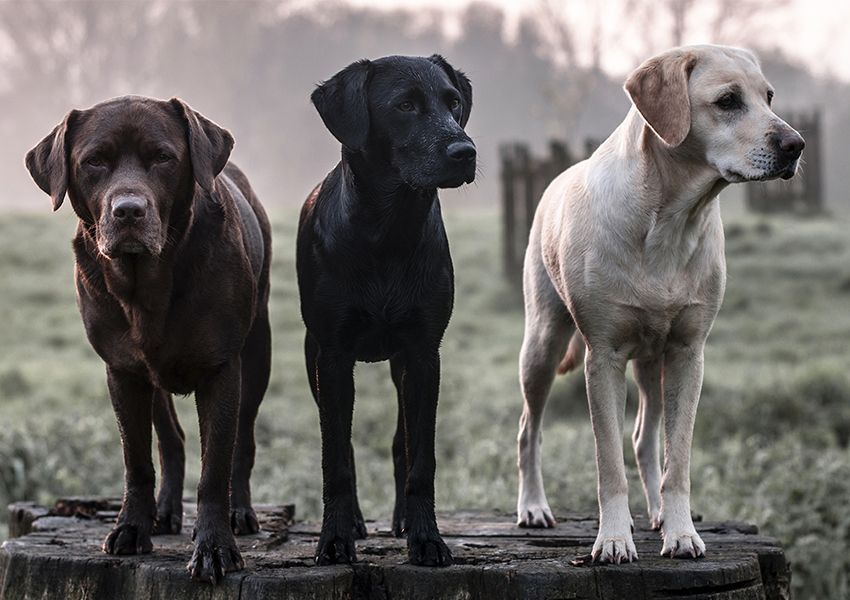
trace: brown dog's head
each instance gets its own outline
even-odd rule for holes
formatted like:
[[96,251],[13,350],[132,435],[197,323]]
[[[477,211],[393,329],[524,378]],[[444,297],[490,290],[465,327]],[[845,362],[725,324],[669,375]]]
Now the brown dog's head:
[[194,195],[196,183],[209,192],[213,190],[215,178],[226,164],[233,146],[233,139],[230,133],[205,118],[177,98],[165,101],[137,96],[125,96],[109,100],[82,111],[72,110],[58,126],[26,155],[26,166],[39,187],[52,197],[54,211],[60,207],[67,192],[74,210],[94,236],[101,253],[111,259],[120,255],[148,253],[159,256],[166,243],[170,218],[173,211],[186,212]]

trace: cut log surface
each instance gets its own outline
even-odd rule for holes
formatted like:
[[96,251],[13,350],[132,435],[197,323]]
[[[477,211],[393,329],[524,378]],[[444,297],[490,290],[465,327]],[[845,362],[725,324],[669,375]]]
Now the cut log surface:
[[441,533],[454,555],[455,565],[443,569],[408,565],[405,540],[392,537],[389,522],[367,522],[368,538],[357,541],[357,562],[352,565],[315,567],[313,558],[321,524],[291,521],[295,509],[290,505],[255,505],[262,528],[258,534],[236,538],[247,566],[243,571],[229,573],[219,585],[191,580],[185,566],[192,554],[190,534],[195,514],[195,504],[186,503],[183,534],[154,536],[154,552],[137,556],[112,556],[100,550],[120,507],[120,501],[104,499],[68,499],[50,510],[24,502],[9,506],[11,538],[0,547],[0,600],[45,599],[49,600],[104,599],[156,600],[197,599],[255,600],[293,598],[342,599],[376,598],[383,599],[466,598],[499,599],[627,599],[684,598],[709,600],[746,599],[775,600],[789,598],[790,570],[778,540],[759,536],[756,526],[738,523],[696,523],[707,548],[706,559],[660,558],[661,538],[645,518],[635,517],[635,540],[640,559],[628,565],[597,565],[588,560],[598,525],[595,513],[558,514],[555,529],[520,529],[511,514],[477,511],[461,511],[437,514]]

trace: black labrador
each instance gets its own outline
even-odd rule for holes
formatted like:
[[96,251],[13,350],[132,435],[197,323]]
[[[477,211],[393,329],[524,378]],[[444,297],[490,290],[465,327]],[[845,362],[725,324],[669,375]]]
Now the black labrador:
[[452,311],[454,291],[453,269],[436,189],[458,187],[475,179],[476,148],[464,130],[473,101],[469,79],[436,54],[428,58],[395,56],[353,63],[316,88],[311,99],[328,129],[342,145],[342,161],[309,196],[302,210],[297,241],[297,268],[302,314],[306,326],[305,355],[310,385],[319,408],[321,425],[324,517],[315,561],[320,565],[355,561],[355,537],[365,537],[366,530],[357,500],[351,433],[354,398],[353,370],[356,361],[390,361],[392,379],[398,391],[398,420],[393,445],[396,494],[392,533],[407,536],[409,561],[416,565],[451,565],[453,556],[439,534],[434,510],[435,432],[440,373],[439,346]]
[[[269,380],[271,344],[268,310],[271,239],[268,218],[243,173],[228,161],[233,144],[232,135],[176,98],[169,101],[126,95],[81,111],[74,110],[26,156],[26,165],[39,187],[52,197],[55,211],[67,195],[80,222],[73,243],[78,304],[90,343],[106,363],[109,392],[118,421],[124,453],[125,475],[124,501],[115,526],[103,544],[104,551],[118,555],[151,552],[151,533],[179,533],[182,527],[182,497],[185,463],[184,436],[174,409],[172,394],[195,393],[201,435],[202,469],[198,493],[198,511],[193,534],[196,549],[187,567],[192,576],[216,583],[227,571],[240,570],[244,564],[232,534],[256,533],[259,527],[251,503],[249,479],[255,456],[254,421]],[[155,500],[155,472],[151,457],[151,421],[157,432],[161,466],[161,486]]]

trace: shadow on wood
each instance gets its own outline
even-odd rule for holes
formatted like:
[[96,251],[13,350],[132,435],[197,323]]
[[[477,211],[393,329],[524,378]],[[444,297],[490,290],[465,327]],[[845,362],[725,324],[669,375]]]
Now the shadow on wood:
[[[26,502],[9,506],[10,531],[19,536],[0,546],[0,596],[3,600],[46,599],[230,599],[254,600],[309,597],[323,599],[366,598],[397,599],[440,598],[535,599],[631,599],[680,598],[721,600],[746,599],[778,600],[789,598],[790,570],[778,541],[759,536],[755,526],[737,523],[697,523],[697,528],[707,545],[707,558],[696,560],[677,560],[658,557],[661,547],[660,533],[650,530],[647,518],[635,517],[635,541],[641,559],[633,564],[604,566],[585,564],[582,558],[590,552],[597,530],[595,513],[559,515],[555,529],[519,529],[512,515],[464,510],[437,515],[441,531],[455,558],[455,566],[439,569],[409,566],[406,559],[406,543],[391,536],[389,522],[367,522],[369,538],[357,541],[358,564],[316,568],[312,560],[321,524],[307,522],[291,524],[293,506],[255,505],[263,529],[258,534],[236,538],[248,566],[242,572],[230,573],[216,588],[205,582],[191,581],[185,566],[192,553],[190,534],[155,536],[153,553],[140,556],[110,556],[99,550],[120,505],[114,501],[75,499],[52,511]],[[191,532],[195,506],[187,501],[183,531]],[[54,516],[50,513],[62,512],[77,516]]]

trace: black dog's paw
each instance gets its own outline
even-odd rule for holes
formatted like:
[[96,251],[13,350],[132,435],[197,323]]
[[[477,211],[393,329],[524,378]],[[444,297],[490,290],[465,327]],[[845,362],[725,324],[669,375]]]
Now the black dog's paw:
[[182,500],[176,502],[168,501],[157,502],[157,513],[153,529],[153,535],[172,534],[179,534],[182,530],[182,519],[183,515]]
[[404,537],[404,524],[403,520],[399,521],[395,519],[393,521],[392,528],[391,532],[394,537],[399,538]]
[[261,529],[255,512],[250,505],[246,507],[232,507],[230,511],[230,518],[231,528],[234,535],[247,535],[256,533]]
[[353,535],[325,535],[324,532],[318,544],[315,559],[316,564],[319,566],[356,562],[356,557],[354,539]]
[[226,572],[231,572],[243,569],[245,564],[232,536],[217,536],[213,534],[202,534],[195,531],[195,547],[193,555],[187,566],[192,579],[198,579],[204,581],[208,581],[214,585],[224,577]]
[[140,525],[127,522],[119,522],[108,535],[103,543],[102,550],[107,553],[119,555],[142,554],[151,552],[153,548],[151,540],[151,524],[144,525]]
[[418,536],[413,536],[411,533],[408,538],[408,556],[410,564],[414,565],[429,566],[448,566],[453,564],[453,557],[451,552],[447,546],[438,534]]
[[392,527],[392,535],[397,538],[403,537],[405,530],[405,504],[403,500],[397,500],[396,503],[393,514]]
[[353,532],[354,539],[363,539],[367,538],[368,533],[364,519],[360,516],[358,517],[356,516],[354,521]]

